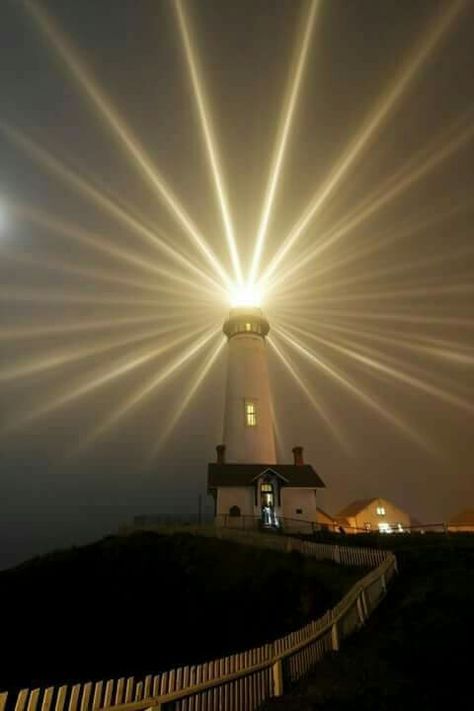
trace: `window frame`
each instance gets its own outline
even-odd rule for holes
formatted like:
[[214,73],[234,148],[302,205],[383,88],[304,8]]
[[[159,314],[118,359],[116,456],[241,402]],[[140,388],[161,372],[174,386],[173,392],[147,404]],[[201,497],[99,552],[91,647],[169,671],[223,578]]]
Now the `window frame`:
[[244,399],[244,423],[246,427],[252,428],[257,426],[257,404],[255,400],[251,399]]

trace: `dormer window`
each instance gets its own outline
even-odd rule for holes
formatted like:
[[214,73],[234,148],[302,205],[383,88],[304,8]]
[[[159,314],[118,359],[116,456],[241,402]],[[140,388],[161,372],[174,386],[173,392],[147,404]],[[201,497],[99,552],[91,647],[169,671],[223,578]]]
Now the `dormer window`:
[[249,400],[245,400],[245,423],[247,427],[256,427],[257,423],[256,402]]

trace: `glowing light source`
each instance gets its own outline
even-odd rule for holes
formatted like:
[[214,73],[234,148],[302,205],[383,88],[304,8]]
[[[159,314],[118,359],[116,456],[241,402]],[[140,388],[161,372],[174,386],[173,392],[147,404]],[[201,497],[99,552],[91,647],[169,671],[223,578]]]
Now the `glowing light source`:
[[243,306],[256,307],[261,306],[263,297],[261,290],[258,285],[248,283],[243,285],[235,285],[230,292],[230,297],[231,305],[235,307],[245,307]]

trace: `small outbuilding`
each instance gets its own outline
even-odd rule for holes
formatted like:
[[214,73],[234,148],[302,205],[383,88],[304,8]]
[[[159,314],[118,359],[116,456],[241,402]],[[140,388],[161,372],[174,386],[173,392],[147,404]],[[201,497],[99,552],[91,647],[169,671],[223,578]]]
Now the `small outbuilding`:
[[410,527],[411,521],[409,514],[388,500],[381,498],[368,498],[354,501],[339,512],[336,517],[339,526],[343,528],[345,532],[352,533],[367,531],[384,532],[384,533],[401,532]]

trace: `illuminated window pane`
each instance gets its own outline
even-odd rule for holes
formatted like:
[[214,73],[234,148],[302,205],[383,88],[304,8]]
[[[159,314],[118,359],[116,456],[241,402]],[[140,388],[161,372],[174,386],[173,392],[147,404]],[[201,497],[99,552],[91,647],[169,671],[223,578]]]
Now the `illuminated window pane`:
[[380,506],[376,508],[376,511],[377,515],[384,516],[386,512],[385,513],[385,508]]
[[256,406],[255,402],[251,401],[245,401],[245,420],[246,426],[251,427],[256,426],[257,422],[256,415]]
[[272,484],[262,484],[261,487],[261,491],[264,492],[271,492],[273,491],[273,487]]
[[251,331],[252,329],[251,323],[247,322],[246,324],[245,322],[245,330],[247,331]]

